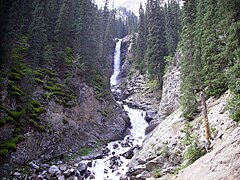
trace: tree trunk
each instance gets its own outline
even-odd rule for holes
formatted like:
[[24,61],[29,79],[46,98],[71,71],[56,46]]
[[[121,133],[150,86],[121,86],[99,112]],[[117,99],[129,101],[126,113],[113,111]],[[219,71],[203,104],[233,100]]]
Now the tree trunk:
[[207,148],[210,149],[210,145],[211,145],[210,139],[212,139],[211,135],[211,131],[210,130],[208,118],[207,113],[207,107],[204,95],[203,91],[202,93],[201,91],[200,96],[202,108],[202,115],[204,119],[205,127],[205,135],[207,142],[208,145]]

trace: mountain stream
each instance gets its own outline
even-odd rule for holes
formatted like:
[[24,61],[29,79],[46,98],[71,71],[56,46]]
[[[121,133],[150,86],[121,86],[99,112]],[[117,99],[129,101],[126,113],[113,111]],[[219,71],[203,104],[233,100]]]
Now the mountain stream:
[[[145,112],[141,110],[129,108],[128,106],[123,104],[123,108],[128,113],[131,123],[131,128],[130,130],[131,134],[126,136],[123,140],[116,141],[108,143],[106,148],[108,151],[106,156],[101,159],[98,159],[84,162],[87,164],[91,163],[91,167],[88,168],[97,180],[119,180],[121,176],[125,175],[128,169],[128,164],[133,156],[133,152],[135,148],[140,148],[145,137],[145,129],[149,124],[144,120],[144,116]],[[114,61],[114,72],[110,79],[112,88],[112,91],[114,91],[114,86],[116,86],[118,82],[118,77],[120,70],[121,59],[120,57],[121,53],[120,49],[122,40],[120,38],[116,44],[115,50]],[[120,103],[122,102],[117,102]]]

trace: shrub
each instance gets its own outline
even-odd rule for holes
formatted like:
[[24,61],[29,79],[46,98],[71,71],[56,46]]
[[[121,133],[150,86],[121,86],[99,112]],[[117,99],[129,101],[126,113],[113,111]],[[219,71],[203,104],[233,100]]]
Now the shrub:
[[21,95],[19,92],[10,92],[9,94],[11,98],[15,98],[20,101],[22,96]]
[[4,149],[0,149],[0,156],[6,156],[9,152],[7,149],[3,148]]
[[9,79],[12,80],[17,81],[21,81],[22,77],[21,75],[17,73],[11,72],[9,75]]
[[30,119],[30,121],[29,121],[32,126],[43,132],[47,132],[46,131],[45,127],[40,125],[36,122],[34,120]]
[[39,107],[37,108],[33,108],[34,111],[38,114],[40,114],[46,112],[46,109],[43,107]]
[[185,146],[186,144],[186,149],[184,153],[184,160],[186,160],[186,162],[185,166],[187,166],[191,164],[206,153],[199,145],[198,139],[196,135],[192,134],[193,133],[193,129],[192,125],[188,122],[187,122],[183,130],[180,131],[183,133],[184,133],[184,137],[182,138],[182,142]]
[[53,86],[55,85],[51,86],[44,86],[43,88],[44,90],[53,92],[55,91],[59,91],[62,89],[57,86]]
[[34,81],[39,84],[44,84],[44,81],[38,78],[34,78]]
[[14,120],[17,121],[15,120],[19,120],[22,115],[22,111],[18,112],[19,111],[8,111],[8,115]]
[[33,107],[37,108],[41,106],[39,102],[33,99],[31,99],[30,103]]

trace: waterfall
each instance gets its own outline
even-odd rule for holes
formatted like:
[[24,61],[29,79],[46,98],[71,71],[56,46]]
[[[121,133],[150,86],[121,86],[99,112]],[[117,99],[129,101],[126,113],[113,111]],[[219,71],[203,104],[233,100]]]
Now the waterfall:
[[121,45],[122,39],[121,40],[120,38],[116,44],[114,58],[114,67],[113,65],[114,72],[112,76],[111,77],[110,82],[112,86],[117,85],[118,76],[120,72],[121,60]]
[[[115,141],[108,143],[102,150],[107,152],[104,157],[84,162],[87,164],[91,162],[92,166],[88,168],[97,180],[118,180],[123,175],[125,175],[128,169],[128,164],[133,156],[125,155],[123,154],[134,153],[134,149],[140,147],[145,137],[145,128],[149,125],[144,119],[144,114],[142,110],[134,109],[129,108],[128,106],[123,104],[123,108],[128,114],[131,122],[131,126],[132,126],[130,130],[131,134],[126,136],[123,140]],[[121,57],[120,59],[121,50],[120,52],[122,39],[118,39],[120,40],[116,43],[114,59],[114,72],[110,79],[113,93],[115,91],[114,87],[118,82],[118,76],[120,72],[121,66]],[[122,103],[121,101],[117,103]]]

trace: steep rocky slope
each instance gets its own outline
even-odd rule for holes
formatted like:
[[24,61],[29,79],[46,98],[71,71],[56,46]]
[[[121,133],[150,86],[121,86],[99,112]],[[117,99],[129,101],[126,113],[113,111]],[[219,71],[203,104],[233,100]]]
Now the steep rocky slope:
[[[200,112],[193,121],[189,122],[182,118],[181,108],[179,104],[180,94],[180,55],[178,52],[175,56],[164,77],[162,96],[155,96],[160,91],[149,87],[146,76],[142,75],[137,72],[131,73],[131,63],[128,63],[127,70],[123,67],[124,74],[128,74],[122,81],[120,87],[124,101],[133,107],[143,109],[147,112],[152,110],[158,114],[152,114],[149,122],[149,126],[145,131],[149,133],[143,144],[143,147],[139,150],[135,149],[134,155],[129,165],[129,170],[128,175],[133,179],[238,179],[240,176],[239,168],[240,164],[239,159],[240,145],[239,136],[240,130],[238,125],[230,119],[227,107],[227,102],[229,98],[229,93],[228,91],[219,98],[211,98],[206,101],[208,110],[208,115],[211,133],[213,138],[211,142],[211,149],[207,150],[207,146],[205,138],[205,125]],[[193,151],[189,151],[190,146],[185,143],[186,138],[192,138],[191,143],[196,145],[191,147],[197,148]],[[129,54],[124,61],[127,62],[131,53],[131,49],[127,49]],[[195,162],[188,166],[189,158]]]
[[[1,78],[3,85],[0,89],[1,97],[0,120],[1,118],[0,129],[0,161],[1,159],[0,172],[1,176],[9,177],[13,169],[23,165],[32,160],[37,159],[43,162],[51,159],[60,155],[67,155],[81,152],[83,148],[93,149],[100,145],[112,140],[121,139],[124,135],[129,125],[129,119],[127,115],[114,100],[110,92],[109,84],[108,80],[111,73],[111,63],[108,64],[109,68],[105,71],[107,78],[96,72],[92,75],[92,83],[86,83],[81,75],[76,73],[70,77],[68,71],[72,71],[71,67],[66,70],[64,79],[56,70],[48,68],[37,69],[33,71],[34,83],[25,82],[27,77],[26,72],[32,71],[25,63],[21,62],[17,67],[12,67],[12,70],[7,73],[7,76],[1,74]],[[109,57],[109,62],[112,62],[113,57]],[[27,93],[30,89],[32,93]],[[32,94],[28,98],[27,94]],[[11,121],[6,121],[7,117]]]

